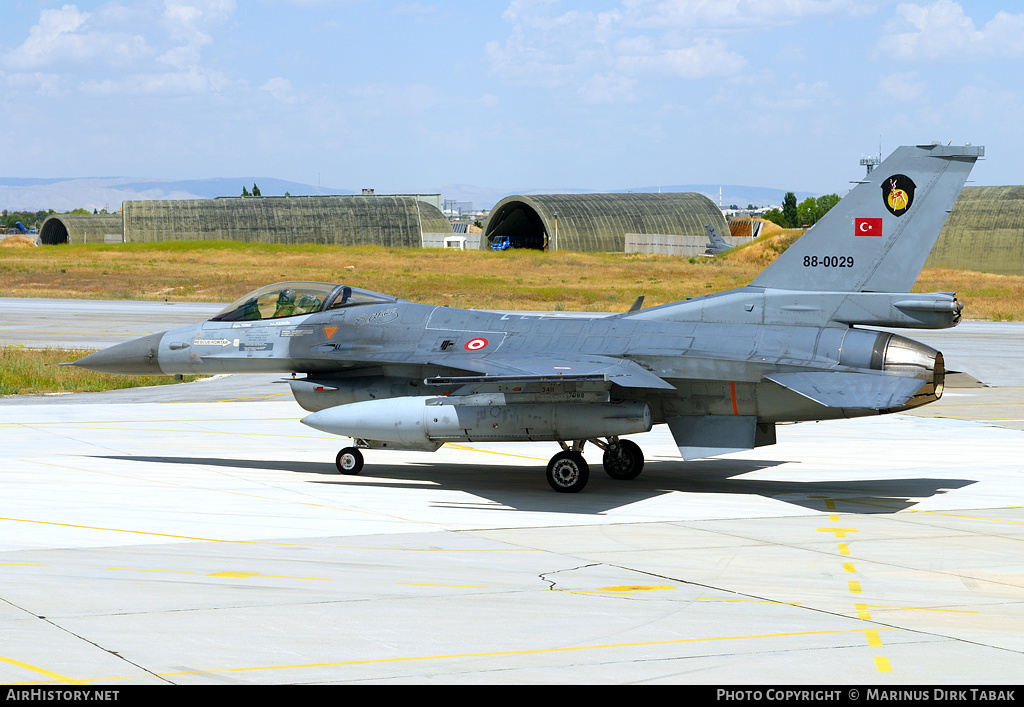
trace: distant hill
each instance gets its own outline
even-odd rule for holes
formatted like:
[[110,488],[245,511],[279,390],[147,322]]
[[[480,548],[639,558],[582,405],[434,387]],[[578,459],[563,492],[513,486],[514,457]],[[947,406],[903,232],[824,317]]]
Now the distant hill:
[[[728,185],[693,184],[608,190],[608,193],[653,193],[696,192],[706,195],[718,205],[720,188],[722,207],[727,208],[733,203],[744,209],[750,204],[757,206],[780,206],[788,190],[759,187]],[[477,209],[489,209],[506,196],[513,195],[603,193],[596,190],[567,187],[563,188],[527,188],[509,191],[461,184],[450,184],[439,189],[443,199],[472,202]],[[809,192],[795,192],[798,202],[812,196],[816,197],[821,195]]]
[[0,178],[0,208],[12,211],[34,211],[48,209],[67,211],[78,208],[115,212],[120,209],[123,201],[141,200],[188,199],[204,199],[222,196],[240,196],[243,187],[251,190],[254,183],[259,186],[262,196],[282,196],[287,192],[293,195],[340,194],[353,194],[351,190],[324,188],[271,178],[251,177],[178,180],[134,179],[122,178],[40,179]]
[[[255,182],[264,196],[303,195],[347,195],[360,193],[351,189],[320,187],[267,177],[251,177],[169,180],[117,177],[99,178],[22,178],[0,177],[0,209],[11,211],[36,211],[46,209],[68,211],[79,208],[116,212],[126,200],[201,199],[240,195],[243,187],[250,190]],[[747,186],[698,184],[608,190],[614,193],[641,192],[696,192],[704,194],[718,204],[721,188],[721,203],[726,208],[733,203],[744,209],[749,203],[757,206],[780,205],[787,190]],[[442,199],[473,203],[475,209],[487,210],[506,196],[513,194],[597,193],[597,190],[570,188],[528,188],[520,190],[503,190],[464,184],[450,184],[416,190],[422,193],[441,194]],[[796,192],[798,201],[817,194]]]
[[[721,207],[727,208],[734,203],[742,209],[752,204],[756,207],[765,206],[781,206],[785,195],[789,189],[777,189],[760,187],[729,185],[691,184],[655,187],[646,187],[620,191],[625,191],[649,193],[654,192],[695,192],[703,194],[711,199],[718,205],[721,193]],[[821,194],[806,192],[794,192],[798,203],[809,197],[817,197]]]

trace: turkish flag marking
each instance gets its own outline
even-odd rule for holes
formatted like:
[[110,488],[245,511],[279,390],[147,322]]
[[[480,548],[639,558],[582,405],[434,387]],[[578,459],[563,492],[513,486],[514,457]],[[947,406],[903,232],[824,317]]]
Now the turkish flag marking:
[[864,236],[881,237],[883,220],[882,218],[855,218],[855,236]]

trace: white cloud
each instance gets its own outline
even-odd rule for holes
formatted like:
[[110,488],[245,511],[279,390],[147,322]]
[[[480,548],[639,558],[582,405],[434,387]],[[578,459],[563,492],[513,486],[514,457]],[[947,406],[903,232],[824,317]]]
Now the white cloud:
[[151,53],[142,35],[115,31],[101,31],[90,27],[91,13],[79,11],[75,5],[65,5],[60,9],[47,9],[41,11],[38,24],[32,27],[27,38],[18,48],[7,53],[3,62],[9,67],[16,70],[32,71],[48,67],[74,67],[77,71],[88,65],[125,66]]
[[75,4],[65,4],[59,9],[44,9],[21,46],[0,57],[0,65],[30,80],[37,77],[38,89],[48,95],[55,95],[77,89],[88,95],[132,95],[166,93],[173,95],[217,91],[228,83],[220,71],[203,64],[203,50],[214,44],[216,31],[235,13],[235,0],[164,0],[160,3],[121,4],[109,1],[91,12],[79,10]]
[[[493,41],[486,45],[486,55],[493,73],[510,82],[552,89],[576,86],[579,94],[594,102],[635,98],[635,90],[645,78],[694,80],[735,76],[746,68],[747,62],[743,55],[729,49],[722,32],[694,21],[693,12],[721,21],[750,3],[734,1],[721,8],[718,3],[703,1],[668,2],[648,0],[625,0],[620,6],[601,11],[560,10],[560,0],[512,0],[502,17],[513,26],[505,42]],[[848,6],[847,0],[812,2],[797,4]]]
[[856,0],[623,0],[622,4],[628,21],[637,27],[716,28],[757,27],[789,23],[805,18],[843,13],[857,15],[873,12],[873,7],[868,3]]
[[898,17],[886,25],[886,35],[879,41],[879,49],[883,54],[905,60],[1012,58],[1024,56],[1024,14],[1012,14],[1000,11],[979,30],[976,26],[974,20],[966,14],[962,6],[952,0],[938,0],[926,5],[907,3],[898,5],[896,9]]
[[642,73],[646,71],[655,71],[690,80],[712,77],[723,77],[737,74],[746,67],[747,61],[741,55],[728,51],[725,42],[720,39],[698,38],[691,46],[670,48],[639,54],[625,54],[617,58],[618,65],[627,68],[633,73]]
[[136,74],[116,79],[93,79],[82,82],[78,88],[85,95],[102,96],[129,95],[133,96],[152,95],[192,95],[203,94],[218,91],[228,84],[227,79],[218,72],[211,72],[195,67],[179,71]]
[[287,79],[279,77],[269,79],[260,89],[269,92],[276,100],[286,103],[291,103],[295,102],[296,98],[294,94],[292,83]]
[[635,80],[620,75],[608,74],[595,74],[578,89],[577,94],[588,103],[610,103],[623,100],[632,100]]
[[437,11],[437,7],[432,5],[425,5],[420,2],[402,2],[392,8],[389,12],[390,15],[397,16],[405,15],[414,16],[421,16],[435,14]]
[[919,80],[919,75],[917,71],[910,72],[898,72],[881,77],[879,84],[879,89],[882,93],[898,100],[907,102],[918,100],[925,92],[925,83]]
[[171,39],[179,43],[160,56],[160,61],[180,69],[195,67],[199,64],[202,48],[212,44],[214,40],[209,31],[217,24],[229,18],[235,11],[235,0],[165,0],[165,7],[161,20]]

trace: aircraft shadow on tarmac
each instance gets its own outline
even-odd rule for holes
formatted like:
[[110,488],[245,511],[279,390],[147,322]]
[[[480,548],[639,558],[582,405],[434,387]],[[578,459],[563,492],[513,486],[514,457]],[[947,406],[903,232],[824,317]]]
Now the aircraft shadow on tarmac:
[[[331,463],[197,457],[97,455],[112,460],[290,472],[332,477],[328,482],[319,478],[310,481],[317,483],[417,489],[427,491],[456,490],[487,499],[504,510],[592,514],[604,512],[674,492],[702,495],[737,495],[760,496],[817,511],[825,511],[827,500],[840,502],[839,511],[861,514],[890,514],[913,507],[920,500],[977,483],[969,479],[917,478],[806,481],[734,478],[782,464],[776,461],[710,459],[693,462],[673,461],[647,461],[642,475],[633,481],[616,481],[605,475],[600,464],[592,464],[590,481],[585,490],[577,494],[555,494],[545,481],[542,467],[430,462],[398,465],[368,464],[358,476],[342,476]],[[481,503],[441,503],[433,504],[453,508],[481,508]]]

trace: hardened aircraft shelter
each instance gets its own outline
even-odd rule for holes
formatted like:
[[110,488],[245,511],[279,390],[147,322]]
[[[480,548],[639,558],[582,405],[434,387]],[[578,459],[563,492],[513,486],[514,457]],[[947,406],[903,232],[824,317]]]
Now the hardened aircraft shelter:
[[452,227],[438,207],[415,195],[232,197],[214,199],[125,201],[122,214],[108,217],[55,215],[45,221],[41,230],[42,244],[101,242],[151,242],[181,240],[235,240],[247,242],[290,244],[311,243],[328,245],[376,245],[392,247],[442,246],[443,238],[452,234]]
[[963,187],[935,247],[926,263],[926,267],[943,267],[1009,275],[1024,275],[1024,186]]
[[729,234],[729,228],[720,209],[707,197],[698,193],[601,193],[597,194],[562,194],[516,195],[503,198],[491,211],[481,245],[487,247],[502,237],[508,237],[514,247],[585,252],[623,252],[627,250],[628,235],[661,235],[681,237],[696,237],[706,242],[705,225],[713,225],[719,233]]

